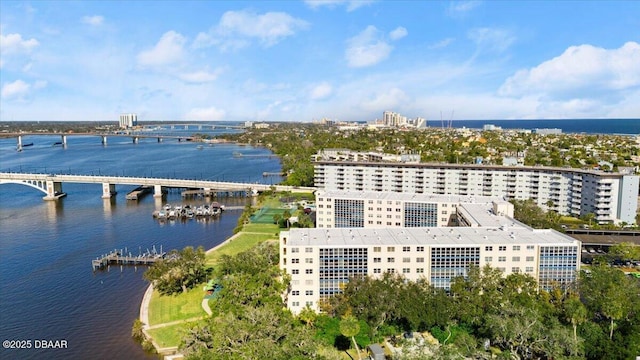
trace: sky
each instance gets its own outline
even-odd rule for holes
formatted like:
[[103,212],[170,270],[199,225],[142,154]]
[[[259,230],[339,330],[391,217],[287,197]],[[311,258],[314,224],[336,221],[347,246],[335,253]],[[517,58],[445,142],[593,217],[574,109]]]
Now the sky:
[[136,113],[141,121],[312,121],[324,118],[339,121],[371,121],[382,118],[383,111],[393,111],[410,118],[422,117],[430,121],[480,119],[640,118],[640,1],[345,1],[341,0],[297,1],[0,1],[0,121],[41,120],[116,121],[121,113]]

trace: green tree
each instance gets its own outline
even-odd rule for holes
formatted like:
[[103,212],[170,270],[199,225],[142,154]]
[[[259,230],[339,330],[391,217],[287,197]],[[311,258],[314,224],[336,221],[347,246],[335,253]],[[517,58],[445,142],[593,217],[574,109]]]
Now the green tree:
[[578,325],[584,323],[587,319],[587,309],[581,301],[577,296],[574,295],[567,298],[563,304],[563,307],[565,319],[569,321],[572,326],[573,330],[573,337],[576,344],[578,343],[577,330]]
[[208,273],[206,264],[204,248],[200,246],[196,249],[190,246],[180,250],[173,250],[168,253],[166,257],[150,266],[145,272],[143,276],[146,280],[150,281],[153,285],[161,294],[166,295],[176,293],[181,291],[185,292],[190,288],[204,281]]
[[634,244],[629,242],[623,242],[611,246],[608,253],[610,257],[616,258],[620,259],[624,261],[635,261],[640,260],[640,246]]
[[346,337],[351,338],[356,349],[359,359],[361,359],[360,351],[357,343],[355,337],[360,331],[360,327],[357,319],[350,315],[346,315],[341,318],[340,324],[340,333]]
[[616,322],[623,319],[629,315],[632,308],[633,300],[636,299],[636,304],[639,291],[638,284],[628,277],[620,270],[603,265],[592,267],[590,272],[581,272],[579,280],[579,288],[580,294],[588,309],[600,315],[609,320],[609,339],[613,339]]

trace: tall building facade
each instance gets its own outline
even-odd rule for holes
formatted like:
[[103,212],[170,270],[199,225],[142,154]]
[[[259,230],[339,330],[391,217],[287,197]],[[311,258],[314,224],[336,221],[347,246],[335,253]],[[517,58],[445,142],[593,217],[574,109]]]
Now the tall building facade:
[[483,266],[487,264],[502,271],[505,276],[512,273],[525,273],[535,278],[542,289],[568,285],[575,281],[580,263],[580,242],[554,230],[539,230],[518,226],[512,228],[503,226],[499,228],[491,227],[482,228],[460,227],[369,229],[346,228],[320,229],[292,229],[280,233],[280,266],[291,278],[290,287],[285,296],[288,309],[297,314],[307,305],[318,312],[319,301],[340,293],[343,285],[354,276],[367,276],[378,277],[385,273],[396,273],[411,281],[424,278],[437,288],[449,289],[451,280],[458,276],[466,276],[469,266]]
[[381,162],[335,161],[321,161],[314,162],[314,178],[315,186],[324,191],[363,191],[442,195],[477,196],[503,197],[507,200],[516,199],[533,199],[542,209],[551,209],[567,215],[579,216],[589,213],[595,214],[595,220],[599,223],[635,223],[638,200],[639,176],[630,174],[612,173],[566,168],[479,165],[475,164],[440,164]]
[[135,126],[137,126],[138,121],[137,116],[137,114],[121,114],[119,118],[119,127],[122,128],[131,128]]
[[[459,225],[459,217],[468,214],[494,213],[495,206],[501,206],[500,215],[513,217],[513,205],[501,198],[496,197],[416,194],[402,193],[378,192],[326,191],[318,190],[316,194],[316,228],[371,228],[438,227],[455,226]],[[463,206],[480,205],[479,210],[469,211],[462,211]],[[466,216],[470,219],[464,220],[464,226],[472,226],[471,223],[477,223],[472,216]]]

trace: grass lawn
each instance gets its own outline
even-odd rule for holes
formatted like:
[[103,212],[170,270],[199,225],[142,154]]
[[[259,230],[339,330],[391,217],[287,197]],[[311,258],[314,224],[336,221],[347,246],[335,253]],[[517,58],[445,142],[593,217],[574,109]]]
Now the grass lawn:
[[[271,231],[263,233],[239,233],[238,236],[218,249],[214,252],[207,255],[207,266],[214,266],[219,258],[223,255],[234,255],[250,249],[259,243],[267,240],[276,238],[275,231]],[[278,226],[273,225],[274,229]],[[245,229],[248,227],[245,224]]]
[[190,322],[188,323],[182,323],[170,326],[162,327],[154,329],[148,330],[149,335],[153,338],[156,343],[162,348],[169,347],[179,346],[183,336],[186,331],[191,328],[196,324]]
[[201,302],[205,294],[203,290],[203,284],[185,292],[175,295],[161,295],[155,289],[149,305],[149,325],[153,325],[207,315],[201,307]]
[[585,222],[577,218],[568,216],[561,216],[559,223],[570,224],[575,224],[577,225],[582,224]]

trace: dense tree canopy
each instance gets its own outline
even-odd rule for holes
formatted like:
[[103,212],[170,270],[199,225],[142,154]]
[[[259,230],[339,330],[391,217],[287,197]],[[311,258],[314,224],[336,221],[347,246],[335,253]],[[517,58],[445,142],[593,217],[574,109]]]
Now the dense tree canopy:
[[179,251],[173,250],[167,254],[165,258],[155,263],[147,269],[143,276],[146,280],[150,281],[161,294],[166,295],[175,293],[186,290],[204,281],[208,273],[205,264],[205,253],[202,247],[195,249],[189,246]]

